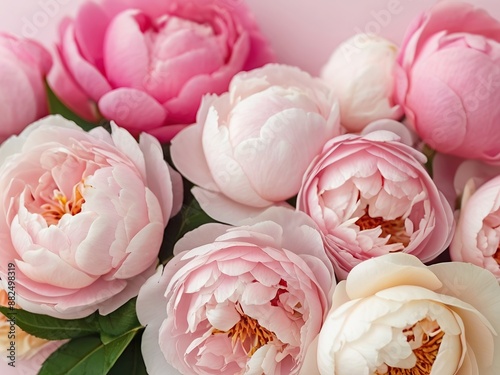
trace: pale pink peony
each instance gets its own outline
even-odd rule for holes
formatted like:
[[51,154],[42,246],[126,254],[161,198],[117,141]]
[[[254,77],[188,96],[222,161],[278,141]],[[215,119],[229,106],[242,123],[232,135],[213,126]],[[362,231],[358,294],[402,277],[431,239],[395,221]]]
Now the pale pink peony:
[[274,57],[244,2],[224,0],[104,0],[101,5],[91,1],[84,2],[73,21],[67,20],[62,23],[59,47],[59,54],[63,63],[50,78],[56,92],[72,109],[89,119],[95,120],[101,115],[114,121],[134,134],[145,131],[156,136],[162,141],[167,141],[187,124],[193,124],[202,96],[207,93],[221,93],[226,91],[232,77],[241,70],[249,70],[273,61]]
[[394,87],[394,72],[398,47],[391,42],[376,35],[357,34],[338,46],[322,69],[321,76],[332,90],[339,100],[342,125],[350,132],[359,132],[371,122],[383,119],[392,119],[397,120],[401,118],[403,114],[402,107],[393,103]]
[[251,216],[271,205],[278,204],[296,195],[300,187],[302,176],[310,163],[329,139],[340,133],[338,105],[330,90],[318,79],[294,67],[271,64],[259,69],[239,74],[232,80],[229,92],[222,95],[205,97],[198,115],[197,123],[183,130],[172,142],[171,154],[174,164],[184,176],[198,186],[193,191],[201,206],[209,215],[220,221],[234,223],[243,217]]
[[[18,137],[12,137],[0,147],[0,261],[0,274],[3,286],[7,285],[8,263],[15,263],[17,303],[25,310],[68,319],[84,317],[97,310],[102,314],[108,314],[136,295],[143,282],[154,272],[165,227],[173,211],[179,208],[179,203],[174,201],[173,187],[179,188],[180,176],[169,171],[158,142],[154,137],[142,134],[139,145],[129,133],[113,124],[111,135],[101,127],[86,133],[73,123],[58,116],[52,116],[41,120],[25,129]],[[180,199],[182,194],[176,190],[175,197]]]
[[416,258],[407,254],[388,254],[375,259],[368,260],[355,267],[344,281],[340,282],[334,291],[332,307],[317,339],[308,351],[301,375],[344,375],[365,374],[381,375],[404,374],[469,375],[496,375],[500,373],[500,287],[492,275],[480,268],[470,264],[455,262],[437,264],[427,267]]
[[490,16],[486,11],[476,8],[471,4],[442,1],[416,19],[407,32],[398,58],[396,102],[403,107],[409,123],[424,141],[440,152],[467,158],[473,158],[496,164],[500,164],[500,105],[500,66],[498,62],[500,58],[500,22]]
[[481,185],[481,180],[475,179],[470,179],[466,185],[462,196],[458,222],[456,230],[452,241],[450,245],[450,255],[452,260],[459,261],[469,262],[484,268],[489,271],[500,281],[500,175],[497,176]]
[[389,131],[375,131],[364,136],[348,135],[337,137],[326,144],[322,152],[311,165],[306,173],[297,201],[297,207],[312,217],[324,235],[324,242],[335,269],[337,277],[344,278],[355,265],[365,260],[391,252],[402,252],[414,254],[424,262],[432,260],[445,250],[451,239],[454,224],[452,210],[422,165],[425,161],[425,155],[398,141],[399,137]]
[[175,257],[146,282],[139,292],[137,307],[139,320],[146,328],[142,340],[142,351],[149,374],[263,374],[286,375],[297,374],[308,346],[318,333],[329,306],[328,296],[335,283],[333,272],[323,249],[321,238],[310,218],[302,213],[283,208],[271,208],[244,226],[232,227],[221,224],[207,224],[189,233],[175,245]]
[[0,32],[0,115],[1,119],[0,128],[0,143],[10,136],[21,132],[26,126],[48,114],[48,106],[44,84],[44,79],[51,67],[52,61],[50,54],[40,45],[33,41],[22,39]]

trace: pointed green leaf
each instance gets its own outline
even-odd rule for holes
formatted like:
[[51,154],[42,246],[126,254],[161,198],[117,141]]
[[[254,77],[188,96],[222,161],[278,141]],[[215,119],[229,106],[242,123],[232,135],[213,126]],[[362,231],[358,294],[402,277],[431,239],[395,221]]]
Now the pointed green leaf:
[[31,313],[20,309],[11,309],[0,305],[0,312],[5,315],[8,319],[14,320],[17,326],[31,335],[48,340],[59,340],[68,339],[85,336],[99,332],[99,326],[94,315],[81,319],[69,320],[59,319],[44,315]]
[[103,344],[99,338],[92,336],[74,339],[62,346],[47,359],[42,366],[39,375],[78,375],[101,374],[107,374],[130,343],[138,331],[134,330],[122,335],[107,344]]
[[133,298],[118,309],[111,313],[105,316],[99,315],[98,318],[98,325],[100,329],[102,342],[106,344],[124,333],[133,330],[141,329],[142,327],[138,320],[136,312],[136,298]]

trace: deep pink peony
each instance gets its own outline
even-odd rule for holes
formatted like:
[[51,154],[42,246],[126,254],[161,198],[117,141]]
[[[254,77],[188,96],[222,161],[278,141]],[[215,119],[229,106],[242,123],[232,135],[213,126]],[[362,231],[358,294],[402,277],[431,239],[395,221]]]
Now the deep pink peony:
[[398,57],[396,101],[403,106],[408,122],[425,142],[440,152],[467,158],[473,158],[496,164],[500,163],[500,99],[500,23],[485,12],[469,4],[442,1],[418,18],[408,30]]
[[[7,287],[8,264],[15,264],[17,303],[25,310],[69,319],[83,317],[97,310],[103,315],[111,312],[136,295],[143,282],[154,272],[165,227],[173,211],[179,208],[179,202],[174,202],[173,189],[181,188],[178,174],[169,171],[158,142],[154,137],[143,133],[139,143],[125,130],[113,125],[111,135],[101,127],[86,133],[73,123],[58,116],[52,116],[41,120],[25,129],[18,137],[13,137],[0,146],[0,260],[0,275],[3,286]],[[176,190],[175,197],[181,199],[182,193]]]
[[265,374],[286,375],[297,374],[308,346],[318,333],[329,306],[328,297],[335,282],[332,270],[323,248],[321,237],[311,219],[302,213],[283,208],[271,208],[244,226],[232,227],[221,224],[207,224],[189,233],[175,245],[175,257],[146,282],[139,292],[137,310],[139,319],[146,328],[142,340],[142,351],[149,374]]
[[224,0],[104,0],[101,6],[89,0],[83,4],[74,20],[62,22],[59,52],[63,64],[51,78],[51,83],[58,94],[73,109],[86,118],[95,120],[101,115],[114,121],[134,134],[144,131],[154,135],[162,141],[167,141],[185,125],[193,122],[202,97],[206,93],[221,93],[226,90],[232,77],[239,71],[252,69],[274,60],[273,55],[259,31],[249,10],[243,2]]
[[389,131],[376,131],[364,136],[347,135],[334,138],[326,144],[322,152],[311,165],[305,175],[297,201],[297,207],[312,217],[324,235],[324,241],[338,277],[343,279],[355,265],[370,258],[393,252],[411,253],[426,263],[438,256],[450,243],[454,224],[452,210],[422,165],[425,161],[425,155],[398,141],[399,137]]
[[35,42],[19,38],[0,32],[0,115],[1,119],[0,128],[0,143],[13,134],[17,134],[34,121],[48,114],[48,107],[44,84],[44,78],[48,73],[52,64],[51,56],[42,46]]
[[236,75],[230,85],[229,91],[220,96],[206,96],[198,113],[197,123],[185,129],[173,139],[171,151],[174,164],[183,175],[198,186],[193,191],[201,206],[209,215],[220,221],[233,224],[243,217],[253,216],[267,207],[280,203],[296,195],[300,187],[303,174],[310,163],[329,139],[341,133],[338,104],[331,91],[320,80],[297,68],[285,65],[269,64],[262,68]]

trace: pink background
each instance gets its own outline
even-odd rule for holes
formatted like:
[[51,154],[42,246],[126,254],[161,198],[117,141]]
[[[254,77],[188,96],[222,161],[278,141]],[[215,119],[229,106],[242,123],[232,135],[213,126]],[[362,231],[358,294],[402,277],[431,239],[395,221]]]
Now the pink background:
[[[264,33],[270,40],[278,56],[280,62],[296,65],[313,73],[317,73],[337,45],[357,32],[376,32],[399,43],[404,31],[411,19],[421,11],[433,4],[436,0],[226,0],[230,1],[246,1],[253,10]],[[12,32],[19,35],[34,37],[50,44],[54,39],[58,22],[63,15],[73,14],[82,0],[0,0],[0,30]],[[469,0],[473,3],[488,10],[494,16],[500,20],[500,0]]]

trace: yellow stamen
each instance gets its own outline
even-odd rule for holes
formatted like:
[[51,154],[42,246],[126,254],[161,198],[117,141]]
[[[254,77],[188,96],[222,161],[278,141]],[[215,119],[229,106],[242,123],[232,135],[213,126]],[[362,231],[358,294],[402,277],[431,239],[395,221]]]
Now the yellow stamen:
[[81,211],[83,203],[85,203],[85,199],[83,198],[82,191],[85,186],[82,181],[74,186],[71,199],[68,200],[68,198],[58,190],[54,191],[53,201],[42,205],[41,208],[43,210],[41,214],[49,225],[57,225],[57,224],[64,214],[76,215]]
[[239,344],[240,344],[245,353],[250,357],[260,348],[275,338],[275,334],[260,325],[258,321],[240,312],[240,320],[230,329],[226,331],[222,331],[214,328],[212,331],[212,335],[219,334],[226,334],[231,340],[233,349]]
[[406,232],[405,224],[405,220],[401,217],[391,220],[386,220],[382,217],[378,217],[372,218],[368,213],[368,209],[367,207],[365,214],[358,219],[355,223],[361,230],[373,229],[381,226],[382,232],[379,237],[384,238],[390,236],[387,244],[392,244],[401,243],[404,247],[408,246],[410,240],[410,236]]

